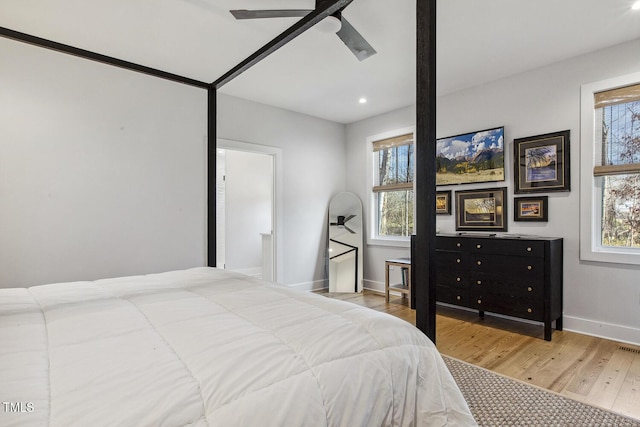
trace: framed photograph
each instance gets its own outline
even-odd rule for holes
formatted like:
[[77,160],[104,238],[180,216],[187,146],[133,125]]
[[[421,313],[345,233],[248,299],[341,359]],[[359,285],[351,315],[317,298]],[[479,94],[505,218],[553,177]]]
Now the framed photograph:
[[451,190],[447,191],[436,191],[436,214],[451,215]]
[[456,202],[456,230],[461,231],[496,231],[507,232],[507,226],[507,187],[486,189],[459,191],[455,192]]
[[438,139],[436,143],[436,186],[501,181],[505,181],[504,164],[504,126],[480,131]]
[[514,221],[531,221],[548,222],[548,196],[541,196],[539,197],[524,197],[514,198]]
[[514,139],[514,177],[515,185],[513,192],[517,194],[543,192],[570,191],[570,130],[523,138]]

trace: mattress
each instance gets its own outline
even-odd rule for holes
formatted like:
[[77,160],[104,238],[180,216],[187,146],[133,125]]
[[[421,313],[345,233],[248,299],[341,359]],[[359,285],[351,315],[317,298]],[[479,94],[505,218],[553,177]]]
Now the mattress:
[[350,426],[475,425],[468,407],[433,343],[413,325],[384,313],[214,268],[197,268],[158,274],[0,290],[0,426]]

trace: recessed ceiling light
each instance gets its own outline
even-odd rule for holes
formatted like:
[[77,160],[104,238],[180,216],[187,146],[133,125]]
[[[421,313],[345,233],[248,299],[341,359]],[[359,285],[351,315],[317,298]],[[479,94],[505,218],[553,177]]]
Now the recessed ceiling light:
[[631,10],[640,10],[640,0],[638,1],[637,1],[633,4],[631,8],[633,9]]
[[365,97],[361,97],[358,102],[361,104],[363,104],[367,103],[367,99]]

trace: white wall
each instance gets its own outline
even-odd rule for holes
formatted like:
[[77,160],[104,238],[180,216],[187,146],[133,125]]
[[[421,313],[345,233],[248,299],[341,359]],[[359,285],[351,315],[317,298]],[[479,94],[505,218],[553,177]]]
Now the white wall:
[[273,159],[270,155],[230,150],[226,150],[225,183],[225,268],[231,270],[250,270],[258,272],[262,269],[262,238],[260,233],[271,233],[273,170]]
[[[460,189],[507,186],[509,190],[509,232],[564,237],[564,315],[566,329],[640,344],[640,268],[635,266],[580,262],[578,253],[579,213],[580,86],[586,83],[638,71],[640,67],[640,40],[618,46],[576,58],[489,84],[440,97],[437,106],[437,136],[442,137],[501,125],[505,126],[506,182],[441,188],[454,190]],[[513,139],[562,130],[571,130],[571,175],[572,189],[570,193],[549,193],[549,223],[512,222],[513,202]],[[366,188],[366,165],[363,161],[367,136],[415,124],[414,109],[406,108],[383,116],[348,125],[347,130],[348,156],[350,167],[348,175],[348,190],[364,196],[370,189]],[[397,256],[406,250],[368,247],[365,252],[365,278],[369,286],[380,289],[384,280],[383,259]],[[445,232],[455,232],[454,216],[438,216],[438,226]]]
[[26,286],[59,281],[80,280],[144,273],[204,265],[206,250],[206,91],[54,52],[5,39],[0,39],[0,198],[0,287]]
[[346,188],[345,126],[340,124],[241,99],[219,94],[218,99],[218,138],[282,148],[282,192],[276,195],[276,204],[281,206],[281,223],[279,227],[282,239],[278,243],[278,270],[284,274],[278,276],[281,283],[303,289],[325,287],[325,265],[328,204],[332,196]]

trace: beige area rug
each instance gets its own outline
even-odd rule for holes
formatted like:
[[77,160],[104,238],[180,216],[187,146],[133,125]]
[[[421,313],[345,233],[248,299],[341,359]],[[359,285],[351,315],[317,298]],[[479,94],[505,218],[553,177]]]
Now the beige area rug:
[[446,356],[442,356],[462,392],[479,426],[534,426],[538,427],[557,426],[579,427],[584,426],[609,426],[640,427],[640,422],[611,412],[564,397],[558,394],[541,389]]

